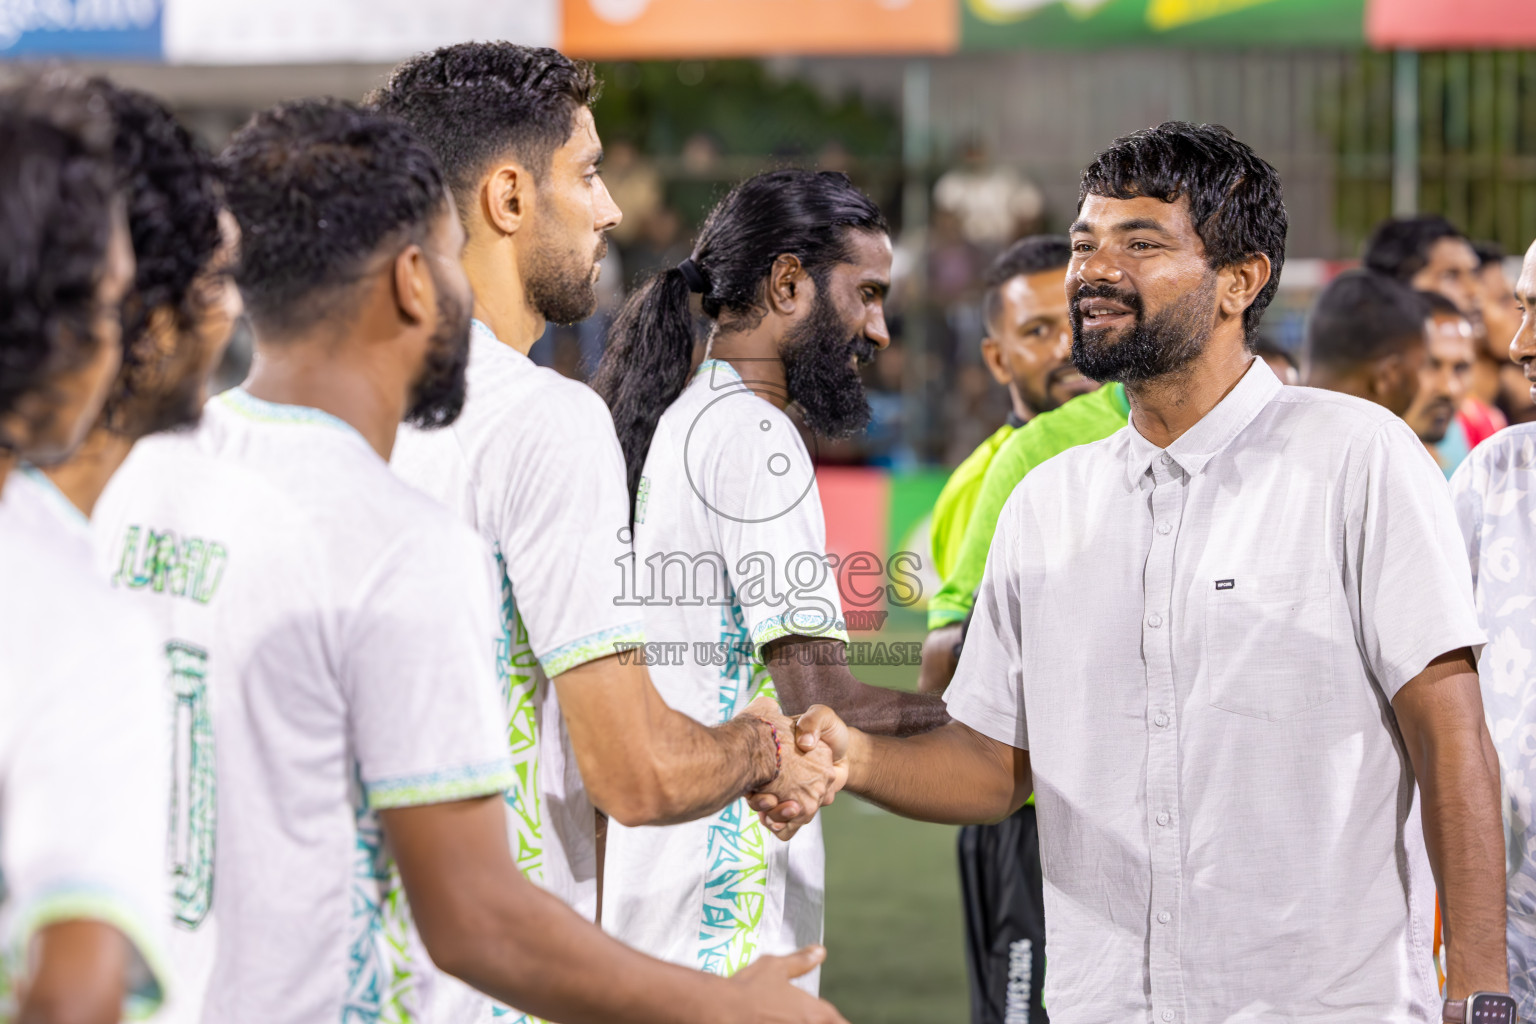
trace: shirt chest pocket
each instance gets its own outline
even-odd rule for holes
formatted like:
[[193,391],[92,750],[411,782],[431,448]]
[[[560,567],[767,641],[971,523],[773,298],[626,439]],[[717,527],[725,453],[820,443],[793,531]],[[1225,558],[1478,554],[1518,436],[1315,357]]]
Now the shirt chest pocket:
[[1217,580],[1207,596],[1205,652],[1210,705],[1240,715],[1273,721],[1288,718],[1332,701],[1336,684],[1335,646],[1332,631],[1331,598],[1326,575],[1318,572],[1274,572]]

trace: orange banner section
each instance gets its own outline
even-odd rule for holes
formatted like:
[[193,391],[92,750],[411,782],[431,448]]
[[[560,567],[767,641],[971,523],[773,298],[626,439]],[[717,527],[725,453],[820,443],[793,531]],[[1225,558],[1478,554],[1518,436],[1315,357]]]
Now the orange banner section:
[[573,56],[590,59],[699,58],[801,54],[944,53],[956,51],[959,39],[959,14],[956,0],[564,0],[562,50]]

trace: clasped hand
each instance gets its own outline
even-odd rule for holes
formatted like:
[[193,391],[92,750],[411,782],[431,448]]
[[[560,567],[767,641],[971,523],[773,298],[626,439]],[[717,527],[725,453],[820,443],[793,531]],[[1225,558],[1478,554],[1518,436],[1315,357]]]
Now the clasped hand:
[[743,712],[772,722],[779,735],[781,764],[778,776],[768,785],[748,795],[749,804],[778,838],[786,841],[813,819],[820,807],[830,805],[847,780],[847,728],[830,708],[816,704],[795,720],[784,716],[777,703],[770,698],[760,697]]

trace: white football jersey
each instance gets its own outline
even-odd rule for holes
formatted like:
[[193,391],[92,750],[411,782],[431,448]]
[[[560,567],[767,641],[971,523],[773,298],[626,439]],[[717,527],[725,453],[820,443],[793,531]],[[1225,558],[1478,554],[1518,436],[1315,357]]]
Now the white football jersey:
[[177,753],[170,803],[170,844],[175,885],[173,955],[188,975],[188,997],[174,1006],[173,1020],[228,1024],[422,1021],[440,978],[419,941],[385,845],[377,811],[494,794],[510,784],[511,768],[500,729],[491,646],[495,628],[492,566],[480,540],[441,507],[403,485],[354,428],[320,410],[263,402],[238,389],[210,401],[198,429],[141,441],[102,499],[95,518],[112,582],[151,615],[169,668]]
[[[402,478],[446,505],[477,531],[494,554],[501,582],[501,634],[495,648],[502,688],[506,733],[518,774],[506,794],[511,847],[525,874],[591,921],[597,910],[595,815],[570,746],[551,677],[641,640],[638,608],[616,604],[623,565],[629,556],[628,501],[623,458],[607,407],[591,389],[537,364],[501,341],[480,321],[473,322],[467,400],[456,423],[438,431],[402,428],[390,464]],[[444,1010],[454,1022],[490,1018],[491,1006],[460,986]]]
[[[759,692],[775,693],[759,655],[766,644],[789,635],[847,640],[837,580],[825,553],[825,525],[811,458],[793,422],[781,409],[752,392],[728,363],[711,360],[702,365],[685,391],[661,417],[644,466],[636,504],[633,574],[622,593],[643,604],[645,634],[654,652],[648,672],[667,704],[709,726],[718,725],[743,710]],[[762,953],[783,954],[821,939],[824,899],[824,855],[819,817],[786,843],[772,837],[741,798],[711,817],[672,826],[631,828],[610,823],[605,860],[603,926],[617,938],[653,956],[720,974],[732,974]],[[815,993],[819,971],[795,981]]]
[[111,924],[129,939],[137,955],[126,983],[125,1017],[136,1019],[159,1005],[169,982],[165,954],[164,798],[169,757],[160,679],[152,645],[127,603],[104,584],[96,573],[87,522],[41,473],[28,468],[9,474],[0,493],[0,1020],[12,1019],[13,985],[25,965],[28,943],[37,930],[62,920],[86,918]]

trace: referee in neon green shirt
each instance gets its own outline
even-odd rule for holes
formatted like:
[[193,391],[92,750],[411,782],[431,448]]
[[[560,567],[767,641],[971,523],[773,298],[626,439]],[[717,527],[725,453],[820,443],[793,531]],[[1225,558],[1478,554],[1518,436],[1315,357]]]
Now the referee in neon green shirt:
[[[1014,244],[989,269],[985,278],[983,355],[996,380],[1009,388],[1012,410],[1009,421],[957,467],[934,505],[931,530],[934,564],[945,584],[929,605],[929,639],[923,655],[922,689],[941,692],[953,672],[955,655],[1003,503],[1028,470],[1061,450],[1107,436],[1127,423],[1129,406],[1119,383],[1103,388],[1079,374],[1071,362],[1071,328],[1064,285],[1071,244],[1064,236],[1034,236]],[[1044,932],[1039,851],[1032,801],[1007,821],[991,826],[969,826],[961,831],[960,854],[973,1024],[1047,1021],[1041,998],[1044,970]]]

